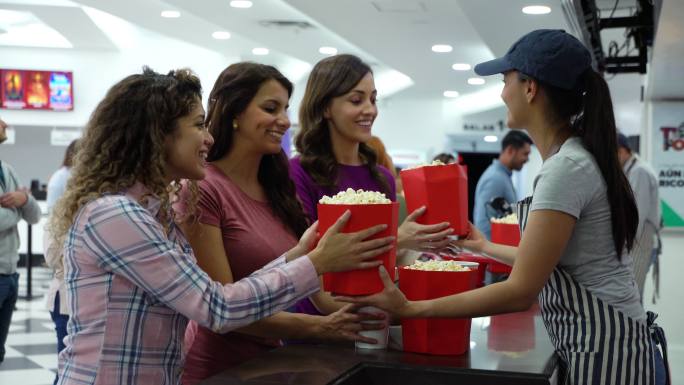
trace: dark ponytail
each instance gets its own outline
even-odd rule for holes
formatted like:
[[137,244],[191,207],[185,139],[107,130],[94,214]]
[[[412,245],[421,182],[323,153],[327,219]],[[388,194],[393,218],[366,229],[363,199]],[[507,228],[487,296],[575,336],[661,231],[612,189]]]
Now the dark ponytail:
[[556,118],[571,121],[572,134],[581,138],[584,146],[594,157],[607,187],[607,198],[610,205],[613,240],[618,257],[620,260],[625,246],[629,252],[633,247],[638,221],[638,213],[633,193],[629,183],[620,165],[617,154],[617,132],[609,88],[602,76],[590,68],[582,74],[577,86],[571,90],[566,90],[540,83],[549,99],[553,111]]

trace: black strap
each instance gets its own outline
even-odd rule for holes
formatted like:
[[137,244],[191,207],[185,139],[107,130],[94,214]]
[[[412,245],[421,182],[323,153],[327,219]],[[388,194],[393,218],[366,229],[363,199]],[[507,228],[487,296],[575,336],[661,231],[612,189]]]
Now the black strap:
[[659,325],[655,323],[655,319],[657,319],[658,315],[648,310],[647,315],[647,324],[651,332],[651,338],[655,341],[656,345],[653,349],[657,349],[657,345],[661,346],[662,355],[665,368],[666,380],[666,385],[670,385],[671,384],[669,363],[668,358],[667,348],[667,344],[664,331]]

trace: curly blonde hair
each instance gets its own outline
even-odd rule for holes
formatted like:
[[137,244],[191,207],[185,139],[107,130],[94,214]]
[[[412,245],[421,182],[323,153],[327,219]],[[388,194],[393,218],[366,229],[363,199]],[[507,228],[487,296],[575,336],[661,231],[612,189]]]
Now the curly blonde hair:
[[[78,147],[70,177],[65,192],[55,206],[48,226],[58,246],[63,245],[67,234],[79,210],[89,202],[105,194],[121,192],[139,182],[148,188],[148,193],[140,200],[143,205],[148,197],[152,196],[160,200],[161,206],[157,218],[167,231],[175,217],[171,205],[178,196],[181,181],[175,181],[169,186],[165,177],[166,152],[164,144],[167,137],[176,130],[178,119],[190,113],[201,100],[201,84],[197,76],[187,69],[174,70],[165,75],[157,73],[144,66],[142,74],[130,75],[113,86],[98,105],[90,118]],[[190,185],[192,192],[189,203],[193,213],[197,197],[197,188],[193,181]]]

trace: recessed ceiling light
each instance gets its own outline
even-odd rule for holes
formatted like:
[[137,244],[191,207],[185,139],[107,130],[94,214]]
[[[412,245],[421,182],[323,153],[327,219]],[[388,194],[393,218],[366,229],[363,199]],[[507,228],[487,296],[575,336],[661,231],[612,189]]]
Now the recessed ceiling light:
[[432,51],[435,52],[440,53],[444,53],[451,52],[453,48],[452,47],[452,46],[444,44],[437,44],[432,46]]
[[536,15],[547,14],[551,12],[551,8],[547,6],[539,5],[530,5],[532,6],[527,6],[522,8],[522,12],[526,14]]
[[338,51],[336,48],[332,47],[325,46],[319,48],[319,53],[329,55],[336,55]]
[[471,69],[471,65],[466,63],[456,63],[452,65],[452,69],[458,71],[466,71]]
[[179,18],[181,15],[182,14],[178,11],[172,10],[165,10],[161,12],[161,17],[168,18]]
[[252,54],[255,55],[267,55],[269,54],[269,50],[270,49],[258,47],[260,48],[256,48],[252,49]]
[[248,8],[252,7],[253,4],[252,1],[244,0],[234,0],[230,2],[230,6],[236,8]]
[[217,31],[212,34],[213,39],[222,40],[230,39],[231,35],[229,32],[225,31]]
[[448,90],[443,92],[443,96],[449,98],[454,98],[459,96],[459,92],[451,90]]
[[469,78],[467,81],[468,84],[473,85],[480,85],[485,84],[485,80],[483,78],[473,77],[474,78]]
[[498,137],[493,135],[488,135],[484,137],[484,141],[487,142],[496,142],[498,141]]

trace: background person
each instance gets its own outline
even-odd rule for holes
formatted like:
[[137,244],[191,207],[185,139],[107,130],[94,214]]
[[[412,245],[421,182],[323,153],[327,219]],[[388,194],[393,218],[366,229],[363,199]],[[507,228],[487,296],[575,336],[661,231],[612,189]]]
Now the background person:
[[491,223],[486,211],[486,204],[496,197],[503,197],[511,205],[517,202],[517,195],[511,179],[512,170],[520,171],[529,158],[532,141],[525,133],[519,130],[510,130],[504,137],[501,143],[501,150],[500,154],[485,171],[477,182],[474,200],[473,217],[475,226],[484,234],[487,239],[491,239]]
[[[657,257],[655,243],[656,236],[659,231],[661,221],[660,202],[658,194],[658,182],[654,171],[631,150],[627,137],[623,133],[618,133],[618,158],[633,191],[638,211],[639,220],[635,240],[635,246],[630,253],[633,261],[635,279],[643,301],[643,294],[645,279],[653,259]],[[654,299],[657,294],[657,287]]]
[[[50,231],[44,231],[44,255],[46,263],[53,271],[53,277],[46,295],[46,305],[55,326],[57,341],[57,354],[63,350],[65,346],[63,341],[67,334],[67,325],[69,317],[68,309],[66,299],[66,287],[64,281],[64,267],[62,263],[62,257],[61,246],[56,244],[51,238]],[[51,176],[48,182],[47,193],[47,203],[48,215],[50,215],[54,205],[64,192],[69,178],[78,143],[78,139],[71,142],[67,147],[61,167]],[[56,384],[58,380],[57,374],[53,383]]]
[[[5,351],[5,344],[9,330],[13,311],[17,300],[19,287],[18,280],[17,265],[19,258],[18,250],[20,243],[17,226],[22,219],[31,224],[36,224],[40,220],[41,212],[39,205],[26,188],[21,188],[15,171],[8,163],[0,161],[0,362],[4,361]],[[7,138],[6,130],[8,125],[0,118],[0,143],[6,142]]]

